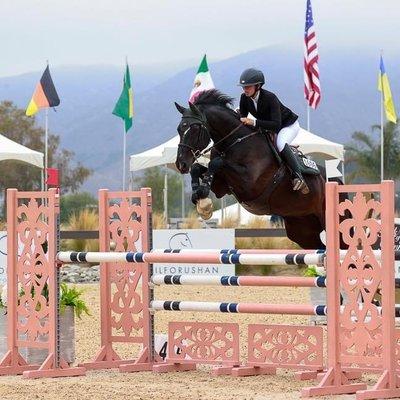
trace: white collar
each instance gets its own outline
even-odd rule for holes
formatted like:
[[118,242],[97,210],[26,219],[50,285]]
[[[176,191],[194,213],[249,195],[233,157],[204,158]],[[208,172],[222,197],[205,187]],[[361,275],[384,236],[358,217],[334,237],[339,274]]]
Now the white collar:
[[260,90],[258,90],[256,95],[255,97],[251,97],[254,102],[257,103],[258,103],[259,96],[260,94]]

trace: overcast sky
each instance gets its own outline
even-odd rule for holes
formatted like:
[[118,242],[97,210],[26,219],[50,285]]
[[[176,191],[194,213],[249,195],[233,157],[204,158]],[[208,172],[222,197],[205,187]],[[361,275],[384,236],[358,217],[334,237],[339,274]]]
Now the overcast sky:
[[[90,0],[0,0],[1,8],[0,41],[1,45],[0,76],[5,76],[43,69],[47,58],[52,66],[68,65],[107,64],[121,65],[127,55],[132,66],[148,64],[176,63],[177,69],[184,65],[197,63],[205,51],[211,61],[225,58],[250,50],[274,44],[289,46],[302,46],[306,0]],[[345,46],[356,51],[363,47],[378,52],[381,48],[390,56],[400,52],[400,0],[312,0],[313,11],[320,53]]]

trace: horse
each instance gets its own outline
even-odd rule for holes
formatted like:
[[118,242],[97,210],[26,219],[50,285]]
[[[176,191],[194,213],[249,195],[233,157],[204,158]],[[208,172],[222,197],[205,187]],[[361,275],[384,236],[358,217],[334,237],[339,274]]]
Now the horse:
[[[183,115],[177,128],[180,138],[177,153],[176,166],[181,174],[192,173],[192,200],[197,206],[198,211],[202,211],[202,203],[206,206],[205,216],[210,218],[212,211],[209,196],[210,189],[219,198],[231,193],[243,207],[254,215],[268,215],[275,214],[283,217],[287,237],[304,249],[320,249],[326,248],[319,235],[325,228],[325,181],[320,173],[304,176],[310,191],[307,195],[292,190],[291,174],[287,167],[283,164],[275,147],[265,132],[252,128],[241,123],[239,116],[232,108],[234,99],[215,89],[201,92],[188,109],[175,102],[176,109]],[[210,151],[210,160],[208,168],[197,163],[198,158]]]

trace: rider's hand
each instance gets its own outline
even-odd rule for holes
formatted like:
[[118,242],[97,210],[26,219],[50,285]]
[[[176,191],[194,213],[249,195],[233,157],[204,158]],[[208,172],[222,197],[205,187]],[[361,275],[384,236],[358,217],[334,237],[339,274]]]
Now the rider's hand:
[[240,118],[241,122],[246,125],[255,126],[255,120],[248,118]]

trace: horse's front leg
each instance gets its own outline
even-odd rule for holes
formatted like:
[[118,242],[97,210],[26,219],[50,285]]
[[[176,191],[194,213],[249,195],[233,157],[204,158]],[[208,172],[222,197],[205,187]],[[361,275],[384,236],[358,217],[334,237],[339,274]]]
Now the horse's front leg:
[[191,200],[194,205],[196,205],[200,197],[198,192],[200,188],[200,178],[202,178],[207,171],[207,167],[204,166],[198,163],[196,163],[192,165],[190,172],[191,177],[191,181],[192,195]]
[[203,219],[208,219],[212,217],[213,206],[212,201],[209,197],[212,182],[214,177],[217,172],[223,165],[223,159],[220,157],[216,157],[211,160],[208,166],[208,168],[203,174],[201,178],[201,183],[196,191],[192,197],[192,201],[196,199],[196,207],[198,212]]
[[202,177],[202,181],[197,191],[198,197],[199,199],[203,199],[209,197],[210,192],[213,179],[218,170],[222,169],[224,162],[222,157],[215,157],[208,163],[208,168]]

